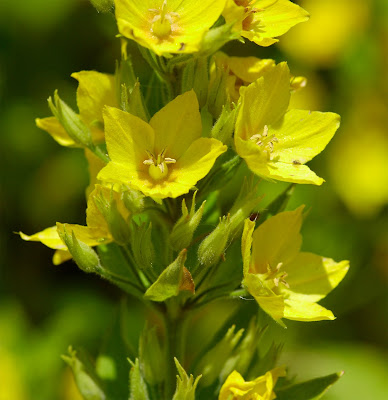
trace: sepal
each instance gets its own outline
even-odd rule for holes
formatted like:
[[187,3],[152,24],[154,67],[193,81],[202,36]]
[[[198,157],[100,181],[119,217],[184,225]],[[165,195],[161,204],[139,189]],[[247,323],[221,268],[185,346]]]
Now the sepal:
[[195,381],[193,375],[188,376],[186,372],[177,359],[178,358],[174,358],[175,364],[177,368],[179,375],[177,375],[177,387],[174,395],[172,400],[195,400],[195,391],[199,381],[202,375],[197,376]]

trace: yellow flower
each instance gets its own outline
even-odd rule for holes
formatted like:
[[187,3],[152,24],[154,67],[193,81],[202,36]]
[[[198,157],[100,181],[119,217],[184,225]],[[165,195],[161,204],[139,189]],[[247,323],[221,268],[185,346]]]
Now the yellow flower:
[[279,41],[275,38],[282,35],[290,29],[290,28],[301,22],[308,20],[309,16],[307,12],[297,5],[288,0],[227,0],[226,6],[223,13],[226,23],[235,23],[234,27],[237,31],[241,32],[241,36],[250,40],[261,46],[268,46]]
[[326,296],[345,276],[349,267],[348,261],[342,261],[338,263],[331,259],[305,252],[300,252],[302,241],[301,230],[303,205],[294,211],[284,212],[268,219],[254,231],[255,223],[246,219],[242,242],[242,250],[244,266],[244,285],[265,312],[278,322],[282,318],[303,321],[331,320],[335,318],[331,312],[316,303]]
[[[104,105],[117,106],[115,86],[115,78],[113,75],[105,74],[94,71],[82,71],[77,73],[73,73],[71,76],[76,79],[79,83],[77,91],[77,103],[81,119],[87,125],[91,131],[94,143],[99,143],[104,141],[104,135],[102,111]],[[49,117],[35,120],[38,127],[48,132],[57,142],[63,146],[73,147],[78,146],[67,133],[56,117]]]
[[320,153],[331,139],[339,126],[340,119],[337,114],[306,111],[306,110],[287,110],[290,98],[290,73],[286,63],[281,63],[266,72],[263,76],[253,83],[246,87],[242,94],[241,107],[236,121],[235,140],[236,151],[246,162],[249,168],[256,174],[264,178],[290,182],[320,185],[325,181],[319,177],[304,164]]
[[106,138],[108,151],[111,161],[101,171],[98,176],[99,180],[112,183],[120,183],[142,192],[147,196],[156,198],[177,197],[188,192],[193,186],[209,172],[218,156],[226,151],[227,147],[217,140],[201,137],[202,131],[201,119],[197,99],[193,90],[176,98],[153,116],[149,124],[137,117],[112,107],[106,107],[104,116],[106,131]]
[[200,1],[186,0],[115,0],[116,17],[120,33],[124,36],[134,40],[143,46],[149,48],[159,55],[171,53],[192,53],[199,50],[203,36],[218,19],[225,5],[225,0],[204,0]]
[[86,226],[71,224],[67,224],[57,223],[57,225],[46,229],[30,236],[20,232],[21,238],[27,241],[37,241],[42,243],[48,247],[56,250],[53,259],[53,264],[58,265],[72,258],[66,246],[61,239],[57,231],[63,232],[65,228],[68,233],[74,232],[77,239],[86,244],[93,247],[103,243],[106,244],[112,242],[113,238],[108,226],[107,222],[94,201],[96,197],[102,195],[108,202],[112,196],[116,202],[118,210],[125,220],[129,217],[130,213],[125,207],[121,199],[120,194],[108,188],[98,185],[96,185],[94,190],[89,197],[86,213]]
[[259,377],[252,381],[245,381],[241,375],[236,371],[234,371],[230,374],[221,388],[219,395],[219,400],[271,400],[277,398],[273,390],[279,377],[282,377],[286,375],[284,367],[279,367],[269,371],[264,375]]

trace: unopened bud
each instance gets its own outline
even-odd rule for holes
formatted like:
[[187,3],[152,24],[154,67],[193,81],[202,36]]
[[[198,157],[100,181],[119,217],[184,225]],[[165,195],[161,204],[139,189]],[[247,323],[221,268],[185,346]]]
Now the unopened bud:
[[238,39],[240,35],[232,28],[234,27],[234,23],[224,24],[220,26],[209,30],[204,36],[201,45],[200,55],[204,56],[208,56],[214,53],[220,49],[223,45],[230,41]]
[[306,78],[302,76],[298,76],[296,77],[292,77],[290,82],[291,90],[294,91],[294,92],[304,88],[307,86],[307,78]]
[[123,110],[129,112],[129,113],[138,117],[147,122],[148,122],[149,118],[149,113],[145,104],[144,98],[142,93],[140,89],[140,85],[139,81],[136,81],[132,89],[130,89],[124,84],[121,85],[121,106]]
[[68,233],[66,229],[66,224],[57,223],[58,234],[66,245],[74,260],[80,269],[87,273],[98,272],[101,268],[100,261],[98,256],[96,252],[89,246],[76,238],[74,232]]
[[182,94],[193,89],[196,93],[200,109],[204,107],[207,101],[209,79],[208,70],[208,62],[206,57],[192,58],[186,65],[183,71],[182,78]]
[[228,103],[227,88],[227,71],[220,67],[216,66],[214,77],[209,84],[208,103],[207,102],[209,112],[213,115],[213,117],[218,119],[222,112],[224,106]]
[[213,127],[211,131],[211,137],[216,139],[220,141],[225,144],[229,145],[232,141],[233,132],[234,132],[237,113],[237,108],[231,109],[229,102],[223,106],[221,114]]
[[54,116],[55,116],[71,138],[76,143],[86,147],[93,147],[92,135],[90,130],[82,120],[78,114],[62,100],[60,98],[57,91],[54,92],[54,101],[50,95],[48,102],[50,108]]
[[122,215],[118,209],[116,199],[113,198],[113,191],[112,189],[110,199],[106,199],[102,191],[98,195],[94,196],[94,201],[96,206],[100,212],[103,216],[108,225],[109,230],[113,237],[116,242],[120,245],[124,245],[128,243],[130,239],[130,230],[127,222]]
[[155,252],[152,240],[152,224],[143,223],[139,226],[134,223],[131,224],[132,230],[132,238],[131,245],[133,252],[134,257],[136,262],[139,267],[146,270],[151,269],[154,262],[155,256]]
[[221,218],[219,223],[215,229],[203,240],[199,247],[198,252],[198,256],[200,263],[208,267],[209,267],[217,263],[223,255],[225,250],[228,243],[229,236],[230,232],[230,220],[229,215]]
[[202,218],[206,201],[204,201],[199,209],[195,213],[195,197],[197,192],[195,192],[193,196],[190,212],[188,211],[185,200],[183,198],[182,205],[182,215],[179,219],[174,226],[169,238],[171,246],[174,250],[179,251],[187,247],[191,244],[195,230],[196,230]]
[[141,192],[134,190],[130,188],[125,188],[122,193],[124,205],[132,214],[136,214],[141,213],[144,209],[144,197],[145,197]]

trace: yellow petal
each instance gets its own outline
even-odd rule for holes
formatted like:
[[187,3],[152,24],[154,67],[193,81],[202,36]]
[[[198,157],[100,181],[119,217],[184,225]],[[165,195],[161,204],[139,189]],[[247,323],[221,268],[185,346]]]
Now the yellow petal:
[[101,237],[99,230],[92,229],[87,226],[85,226],[74,224],[67,224],[57,223],[57,228],[59,233],[64,233],[65,229],[70,235],[73,231],[77,239],[90,246],[95,246],[99,245],[103,243],[108,243],[113,240],[111,238]]
[[82,71],[77,73],[73,73],[71,76],[76,79],[79,83],[77,91],[77,103],[80,115],[84,122],[91,128],[94,141],[96,142],[100,142],[104,140],[104,133],[101,127],[103,120],[102,110],[105,105],[116,107],[118,103],[116,96],[115,82],[115,78],[113,75],[92,71]]
[[35,241],[40,242],[52,249],[65,250],[67,249],[66,245],[63,243],[58,234],[56,225],[45,229],[44,230],[29,236],[21,232],[19,232],[22,239],[28,241]]
[[270,69],[260,78],[248,86],[244,91],[242,95],[242,104],[236,122],[236,132],[235,137],[247,140],[255,134],[261,134],[265,125],[270,125],[278,121],[285,113],[288,107],[290,96],[290,74],[289,69],[286,63],[280,63],[275,67]]
[[286,268],[287,276],[286,280],[289,285],[289,289],[283,286],[279,286],[280,291],[295,299],[302,301],[317,302],[323,298],[340,283],[346,274],[349,268],[349,261],[342,261],[338,263],[331,259],[323,257],[310,253],[301,252],[289,263],[287,263]]
[[271,127],[270,133],[275,135],[278,140],[271,156],[278,161],[291,164],[294,163],[303,164],[310,160],[322,151],[334,135],[340,124],[340,116],[336,114],[332,113],[312,112],[304,110],[290,110],[285,115],[282,122]]
[[302,242],[302,237],[300,233],[302,222],[302,213],[305,206],[301,206],[294,211],[288,211],[280,213],[268,219],[263,223],[254,231],[253,235],[252,256],[250,268],[250,273],[267,273],[267,268],[269,265],[271,269],[275,269],[280,262],[286,265],[296,257],[299,252]]
[[[161,55],[168,53],[191,53],[199,50],[201,41],[203,36],[219,17],[225,5],[225,0],[204,0],[200,2],[195,2],[191,0],[169,0],[164,4],[164,0],[120,0],[115,2],[116,10],[116,17],[120,33],[125,36],[136,41],[145,47],[152,49],[156,54]],[[162,7],[164,10],[166,23],[165,28],[159,33],[155,28],[154,21],[160,20]]]
[[77,145],[74,141],[67,133],[56,117],[41,118],[43,119],[38,118],[35,120],[36,124],[39,128],[44,130],[50,134],[60,145],[68,147],[77,147]]
[[90,194],[94,189],[98,181],[97,176],[101,169],[106,165],[104,161],[103,161],[92,152],[88,149],[85,149],[85,156],[88,162],[89,176],[89,184],[86,190],[86,199],[88,199]]
[[[317,176],[308,166],[304,165],[293,164],[278,162],[268,162],[268,172],[265,176],[261,175],[265,178],[288,182],[303,184],[311,184],[320,185],[324,182],[323,178]],[[255,172],[253,168],[248,164],[249,167]],[[260,175],[259,171],[257,174]]]
[[72,259],[72,257],[69,251],[65,250],[56,250],[53,256],[52,261],[54,265],[59,265],[68,260]]
[[244,277],[249,271],[249,270],[251,255],[252,237],[255,226],[255,222],[250,220],[249,218],[245,220],[244,227],[241,244],[243,263],[243,267]]
[[334,320],[335,318],[332,312],[321,306],[319,304],[305,301],[301,301],[297,299],[290,299],[292,298],[284,300],[284,317],[291,320],[304,321]]
[[278,321],[284,317],[284,299],[282,295],[277,295],[264,284],[259,276],[259,275],[249,273],[244,276],[243,284],[249,292],[255,299],[261,308],[275,320]]
[[201,137],[202,129],[201,117],[199,111],[199,106],[195,92],[192,90],[177,97],[155,114],[150,121],[151,126],[155,132],[155,141],[154,150],[156,155],[161,153],[165,148],[166,154],[178,160],[182,155],[195,140]]

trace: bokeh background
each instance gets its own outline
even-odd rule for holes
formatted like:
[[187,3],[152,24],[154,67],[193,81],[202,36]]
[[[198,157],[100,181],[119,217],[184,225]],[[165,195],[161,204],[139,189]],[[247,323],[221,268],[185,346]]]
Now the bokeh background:
[[[120,50],[114,18],[110,15],[98,14],[87,0],[0,0],[0,7],[0,381],[0,400],[78,400],[78,395],[69,371],[60,357],[70,344],[87,348],[92,354],[97,350],[121,297],[118,290],[97,278],[83,274],[70,262],[58,267],[51,265],[52,251],[39,244],[23,242],[14,232],[22,231],[31,234],[57,222],[84,223],[84,189],[87,184],[86,164],[82,152],[61,148],[49,135],[35,127],[34,118],[49,115],[46,99],[57,88],[63,99],[75,107],[76,82],[69,76],[72,72],[91,69],[112,73]],[[387,352],[388,312],[387,293],[388,263],[388,2],[384,0],[305,0],[297,2],[312,14],[310,21],[294,28],[280,40],[280,44],[269,48],[237,44],[228,45],[225,50],[230,54],[287,60],[294,74],[307,76],[308,87],[294,96],[292,106],[307,109],[338,112],[342,117],[342,127],[324,152],[311,162],[312,169],[328,181],[321,187],[298,186],[289,208],[304,204],[312,208],[303,228],[304,249],[339,260],[348,258],[352,264],[348,276],[323,304],[334,311],[338,319],[332,323],[288,323],[283,361],[290,366],[290,373],[302,379],[344,370],[346,375],[324,396],[328,400],[384,399],[388,392]],[[134,330],[141,329],[141,311],[131,305]]]

